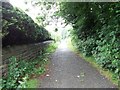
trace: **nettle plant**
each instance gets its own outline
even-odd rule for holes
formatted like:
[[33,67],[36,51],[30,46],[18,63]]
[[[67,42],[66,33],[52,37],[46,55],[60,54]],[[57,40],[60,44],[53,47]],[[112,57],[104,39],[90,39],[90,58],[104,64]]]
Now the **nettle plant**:
[[15,59],[17,58],[13,56],[9,59],[8,69],[7,76],[5,77],[3,77],[3,79],[2,85],[4,85],[1,87],[6,88],[17,88],[17,87],[20,83],[18,82],[23,81],[24,73],[26,69],[24,66],[26,65],[23,65],[20,69],[19,64],[20,66],[21,62],[20,63]]
[[5,77],[3,77],[2,82],[2,88],[4,89],[9,88],[7,89],[12,88],[17,88],[15,89],[20,88],[24,88],[26,87],[26,83],[29,78],[30,75],[33,74],[39,75],[45,72],[44,64],[46,63],[47,59],[46,57],[45,59],[45,55],[42,55],[40,56],[34,60],[30,61],[22,60],[17,60],[16,57],[12,56],[9,60],[8,69],[7,76]]

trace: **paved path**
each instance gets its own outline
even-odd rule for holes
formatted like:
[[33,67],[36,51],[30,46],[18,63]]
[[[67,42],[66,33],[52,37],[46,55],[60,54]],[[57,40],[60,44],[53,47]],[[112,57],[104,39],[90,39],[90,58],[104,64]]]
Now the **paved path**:
[[67,48],[65,48],[62,46],[60,47],[56,50],[56,51],[51,57],[51,61],[49,73],[48,72],[46,76],[44,76],[46,77],[42,79],[40,84],[40,88],[110,88],[115,87],[111,82],[107,80],[104,76],[100,75],[100,73],[87,62],[82,59],[73,52]]

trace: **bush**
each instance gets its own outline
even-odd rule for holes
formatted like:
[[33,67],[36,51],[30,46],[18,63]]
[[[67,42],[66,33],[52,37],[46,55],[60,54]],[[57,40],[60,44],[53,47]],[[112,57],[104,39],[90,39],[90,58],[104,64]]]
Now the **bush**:
[[3,2],[2,5],[2,43],[3,47],[9,45],[25,44],[31,43],[40,42],[50,39],[50,36],[48,32],[45,28],[42,27],[37,25],[32,19],[32,18],[27,15],[26,13],[19,9],[14,7],[9,3],[7,3]]
[[94,56],[97,63],[102,67],[111,71],[115,74],[117,80],[119,78],[120,74],[120,34],[120,18],[120,3],[100,3],[96,2],[90,3],[91,2],[81,3],[76,2],[68,3],[70,2],[66,2],[64,3],[60,3],[60,12],[57,14],[63,17],[66,21],[68,23],[72,23],[73,29],[71,32],[72,40],[74,44],[78,49],[81,52],[86,56]]

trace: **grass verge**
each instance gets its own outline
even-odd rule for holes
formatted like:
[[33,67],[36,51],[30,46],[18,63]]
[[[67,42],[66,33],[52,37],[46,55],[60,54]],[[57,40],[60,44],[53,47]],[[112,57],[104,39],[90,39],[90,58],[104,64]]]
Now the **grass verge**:
[[95,62],[95,58],[93,56],[89,57],[84,56],[81,52],[80,52],[73,46],[70,38],[66,41],[68,41],[67,46],[68,44],[68,48],[69,48],[73,51],[79,56],[84,59],[84,60],[88,62],[100,72],[100,74],[104,76],[114,84],[114,85],[119,86],[118,83],[120,81],[114,78],[113,77],[114,75],[115,74],[110,71],[102,68]]
[[50,54],[54,52],[56,49],[58,44],[56,43],[53,43],[49,44],[44,52],[44,56],[40,57],[45,60],[40,61],[42,62],[39,63],[41,64],[39,65],[34,69],[35,71],[35,73],[31,75],[30,74],[31,78],[30,79],[26,81],[26,88],[38,88],[39,83],[40,85],[40,80],[36,79],[37,78],[41,75],[45,73],[46,71],[46,65],[48,65],[50,63],[48,59]]
[[26,88],[37,88],[38,86],[39,81],[36,79],[31,79],[27,81],[26,84]]

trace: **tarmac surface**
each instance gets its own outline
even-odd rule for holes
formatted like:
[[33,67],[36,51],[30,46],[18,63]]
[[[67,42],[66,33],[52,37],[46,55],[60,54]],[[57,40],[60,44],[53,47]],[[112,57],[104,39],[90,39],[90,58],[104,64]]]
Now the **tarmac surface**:
[[66,44],[61,44],[56,51],[52,54],[50,58],[51,62],[49,66],[49,71],[46,75],[41,81],[40,86],[40,88],[115,88],[115,85],[114,85],[108,80],[97,71],[94,67],[84,60],[77,55],[68,48],[64,45]]

